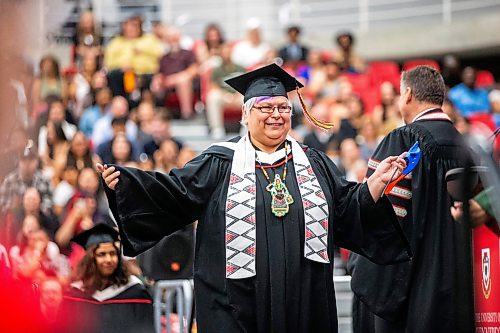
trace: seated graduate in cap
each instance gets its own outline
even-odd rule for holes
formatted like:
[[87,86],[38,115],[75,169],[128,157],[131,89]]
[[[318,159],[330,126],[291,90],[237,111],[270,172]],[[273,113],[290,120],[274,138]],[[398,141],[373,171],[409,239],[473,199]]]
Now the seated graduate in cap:
[[[125,255],[135,255],[151,247],[163,238],[183,226],[198,220],[194,275],[197,324],[200,332],[337,332],[337,319],[333,277],[333,243],[366,256],[379,263],[391,263],[408,260],[407,245],[389,201],[380,195],[394,171],[397,178],[406,164],[401,157],[393,156],[382,161],[373,176],[364,184],[350,183],[341,178],[335,165],[325,154],[301,145],[288,135],[291,125],[292,108],[286,93],[303,86],[277,65],[272,64],[229,80],[228,84],[244,95],[242,122],[248,129],[247,135],[213,145],[180,169],[174,169],[168,175],[156,172],[145,172],[131,168],[96,165],[105,181],[109,203],[120,229]],[[330,124],[317,120],[304,110],[308,118],[317,126],[329,128]]]
[[64,297],[64,310],[75,320],[70,331],[75,332],[154,332],[153,309],[151,297],[139,278],[127,273],[122,261],[117,231],[112,227],[105,224],[98,224],[92,228],[77,235],[71,240],[85,248],[86,254],[79,263],[77,269],[77,276],[79,280],[73,283]]

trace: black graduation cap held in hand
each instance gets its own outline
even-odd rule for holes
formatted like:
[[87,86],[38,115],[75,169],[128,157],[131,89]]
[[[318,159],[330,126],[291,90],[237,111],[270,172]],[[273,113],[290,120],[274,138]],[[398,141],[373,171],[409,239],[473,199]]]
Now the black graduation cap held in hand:
[[71,240],[72,241],[82,246],[86,250],[91,246],[96,244],[107,243],[113,243],[119,240],[119,232],[112,227],[108,225],[103,223],[99,223],[93,227],[73,237]]
[[316,126],[325,129],[333,128],[333,124],[318,120],[310,114],[306,107],[299,90],[303,85],[279,66],[273,62],[272,64],[265,66],[244,74],[225,80],[226,83],[244,96],[244,102],[254,97],[268,96],[272,97],[279,96],[287,97],[287,93],[295,89],[299,97],[304,113],[308,120]]

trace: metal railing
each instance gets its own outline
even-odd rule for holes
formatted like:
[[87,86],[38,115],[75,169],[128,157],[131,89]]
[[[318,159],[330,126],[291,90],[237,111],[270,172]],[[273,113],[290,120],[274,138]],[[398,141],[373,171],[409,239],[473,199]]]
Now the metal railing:
[[179,332],[184,333],[189,333],[190,329],[189,324],[192,320],[193,298],[193,280],[168,280],[156,281],[154,289],[154,311],[155,329],[157,333],[163,332],[162,318],[165,318],[165,323],[166,333],[172,333],[173,330],[171,320],[171,316],[174,312],[174,305],[176,310],[179,320]]
[[[186,333],[190,333],[190,327],[189,323],[192,322],[193,297],[194,289],[193,280],[185,279],[183,280],[168,280],[156,281],[154,289],[154,311],[155,329],[157,333],[164,332],[163,328],[165,328],[167,333],[171,333],[173,329],[170,319],[170,315],[174,313],[174,304],[179,320],[179,332]],[[350,287],[351,276],[334,276],[334,280],[337,303],[337,308],[339,319],[339,332],[346,333],[351,331],[352,317],[351,319],[352,293]],[[166,319],[164,325],[162,318]]]

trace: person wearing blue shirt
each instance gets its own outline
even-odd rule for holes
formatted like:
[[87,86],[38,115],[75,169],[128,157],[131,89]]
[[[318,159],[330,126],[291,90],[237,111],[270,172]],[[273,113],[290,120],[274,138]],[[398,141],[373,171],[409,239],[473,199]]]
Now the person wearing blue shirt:
[[490,108],[487,90],[475,87],[476,71],[473,67],[465,67],[462,72],[462,82],[453,88],[448,93],[448,97],[452,102],[460,114],[465,117],[469,117],[476,113],[482,113],[489,112]]
[[110,88],[105,87],[97,91],[95,97],[95,104],[87,108],[83,113],[80,119],[78,126],[87,138],[91,138],[93,131],[95,123],[103,116],[107,113],[112,97]]
[[492,113],[494,122],[496,127],[500,127],[500,90],[496,89],[494,89],[488,95]]

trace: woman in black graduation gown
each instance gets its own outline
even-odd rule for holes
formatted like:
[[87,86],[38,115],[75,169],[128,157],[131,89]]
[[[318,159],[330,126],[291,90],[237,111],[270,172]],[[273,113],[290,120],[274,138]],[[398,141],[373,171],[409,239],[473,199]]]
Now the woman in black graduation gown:
[[[129,168],[97,165],[107,185],[106,192],[114,215],[118,222],[126,255],[135,255],[151,247],[165,236],[198,219],[194,273],[197,323],[200,332],[337,332],[337,320],[333,278],[333,243],[345,247],[366,256],[379,263],[389,263],[407,260],[406,244],[389,201],[380,196],[395,169],[397,178],[406,164],[401,157],[389,157],[381,163],[377,171],[365,184],[350,183],[342,179],[332,161],[322,153],[300,145],[289,135],[292,111],[286,93],[302,85],[278,66],[273,64],[226,81],[245,96],[241,122],[248,127],[248,135],[213,145],[181,169],[175,169],[168,175]],[[311,118],[319,127],[329,125]]]
[[74,237],[73,241],[86,248],[86,254],[79,263],[77,270],[79,281],[73,282],[64,296],[63,310],[71,320],[71,325],[68,330],[72,332],[111,333],[154,332],[153,309],[151,297],[139,278],[128,274],[121,260],[120,248],[118,245],[118,232],[106,224],[98,224],[92,228]]

